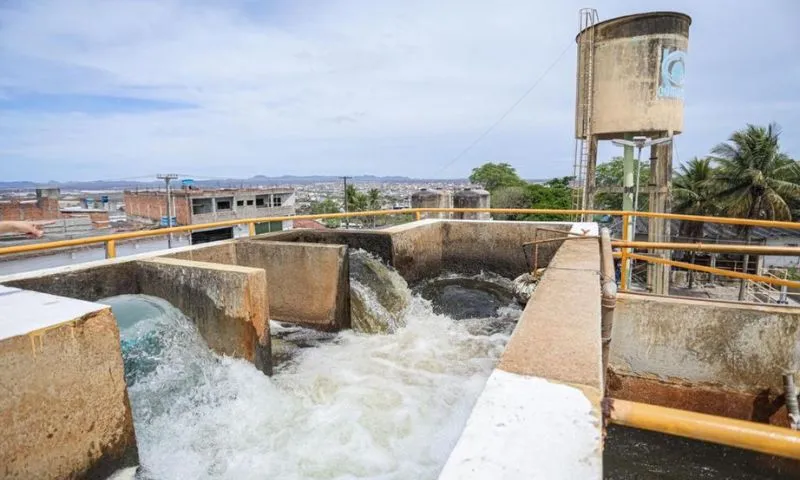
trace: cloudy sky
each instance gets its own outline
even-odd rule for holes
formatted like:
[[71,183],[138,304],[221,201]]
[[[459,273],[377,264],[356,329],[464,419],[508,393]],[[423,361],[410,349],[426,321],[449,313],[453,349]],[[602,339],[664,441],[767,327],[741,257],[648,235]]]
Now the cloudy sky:
[[[527,178],[544,178],[572,173],[575,51],[578,11],[587,2],[526,0],[471,1],[205,0],[5,0],[0,3],[0,180],[124,179],[166,171],[209,177],[265,175],[364,174],[462,178],[474,167],[488,161],[507,161]],[[783,128],[783,148],[800,158],[800,34],[795,23],[800,16],[800,2],[772,0],[758,2],[594,0],[601,19],[648,10],[678,10],[693,16],[687,65],[685,131],[677,140],[678,161],[701,154],[747,123],[778,122]],[[531,93],[498,127],[458,160],[451,161],[493,123],[559,58],[558,62]],[[600,149],[601,161],[617,151],[607,144]]]

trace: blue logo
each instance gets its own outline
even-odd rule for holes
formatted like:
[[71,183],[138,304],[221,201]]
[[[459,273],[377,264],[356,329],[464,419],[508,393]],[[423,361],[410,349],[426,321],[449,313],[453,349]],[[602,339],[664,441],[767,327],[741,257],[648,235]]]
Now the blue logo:
[[658,90],[658,96],[664,98],[683,98],[683,91],[685,72],[685,51],[668,48],[663,48],[662,53],[660,79]]

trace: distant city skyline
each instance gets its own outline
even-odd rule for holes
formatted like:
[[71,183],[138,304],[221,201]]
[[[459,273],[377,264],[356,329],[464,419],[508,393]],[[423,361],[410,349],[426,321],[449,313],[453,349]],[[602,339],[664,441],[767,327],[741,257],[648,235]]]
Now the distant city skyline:
[[[251,1],[207,2],[188,0],[46,0],[34,2],[11,0],[0,5],[0,157],[0,181],[63,181],[117,180],[166,171],[189,172],[196,176],[248,178],[255,175],[370,175],[436,179],[465,179],[473,168],[489,161],[511,163],[523,178],[540,179],[572,174],[577,12],[585,4],[571,0],[555,4],[515,0],[488,2]],[[800,4],[786,0],[731,5],[723,2],[595,0],[601,19],[650,10],[676,10],[692,16],[686,74],[685,132],[676,139],[676,164],[704,154],[746,123],[766,124],[774,120],[783,127],[782,147],[791,157],[800,158],[800,38],[794,30]],[[561,58],[528,97],[494,130],[454,163],[455,158],[501,116],[557,58]],[[598,153],[601,162],[619,154],[618,149],[605,142]]]

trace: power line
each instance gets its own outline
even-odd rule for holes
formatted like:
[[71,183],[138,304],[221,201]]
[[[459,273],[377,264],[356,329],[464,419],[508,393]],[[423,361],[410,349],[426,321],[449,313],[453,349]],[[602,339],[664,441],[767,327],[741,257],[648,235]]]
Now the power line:
[[575,41],[571,41],[558,56],[533,83],[498,119],[457,155],[441,168],[437,173],[446,169],[457,161],[467,153],[490,133],[541,83],[541,82],[560,61],[566,53],[570,50]]

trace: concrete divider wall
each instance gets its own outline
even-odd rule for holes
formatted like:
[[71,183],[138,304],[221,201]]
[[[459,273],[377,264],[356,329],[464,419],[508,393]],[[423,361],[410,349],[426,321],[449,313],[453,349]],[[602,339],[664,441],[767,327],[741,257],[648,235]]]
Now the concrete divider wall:
[[215,242],[177,249],[177,252],[160,256],[162,257],[211,263],[232,264],[236,264],[236,240],[226,240],[228,241]]
[[[571,224],[556,223],[550,224],[526,222],[500,221],[485,222],[475,221],[442,221],[442,265],[444,270],[460,273],[473,274],[482,271],[490,271],[508,277],[513,278],[529,270],[522,245],[527,242],[563,236],[570,230]],[[560,246],[561,242],[544,243],[539,246],[539,266],[546,266]],[[542,227],[564,231],[563,235],[538,229]]]
[[[474,480],[494,478],[565,478],[602,479],[602,418],[600,402],[602,397],[600,325],[601,315],[599,242],[596,238],[563,242],[526,307],[497,367],[490,377],[472,412],[464,430],[439,478],[443,480]],[[589,229],[590,234],[597,235],[595,224],[576,224],[574,228]]]
[[610,354],[610,366],[613,373],[609,381],[609,395],[616,397],[730,417],[785,424],[786,418],[782,400],[777,398],[783,393],[782,372],[800,370],[800,311],[796,308],[626,294],[621,294],[617,303]]
[[170,302],[195,322],[201,334],[211,348],[221,354],[244,358],[254,363],[257,368],[267,374],[271,374],[271,346],[269,330],[266,273],[261,269],[164,258],[137,261],[137,277],[140,293],[158,296]]
[[349,292],[349,264],[346,245],[327,245],[285,242],[268,242],[253,240],[237,242],[236,255],[238,264],[265,269],[267,278],[270,315],[273,319],[302,324],[324,330],[336,330],[350,327]]
[[148,294],[165,299],[180,309],[195,323],[210,347],[219,353],[241,357],[253,362],[258,368],[266,373],[271,372],[266,276],[264,270],[211,263],[194,262],[186,260],[137,256],[131,260],[123,259],[92,263],[81,266],[62,267],[42,272],[34,272],[0,278],[0,283],[9,286],[82,300],[95,301],[102,298],[126,294]]
[[345,245],[353,249],[362,249],[377,256],[389,265],[392,260],[392,239],[389,233],[390,229],[378,231],[362,230],[312,230],[299,229],[289,231],[270,233],[257,236],[253,240],[262,241],[273,241]]
[[134,429],[125,381],[117,325],[109,307],[82,301],[0,286],[0,382],[3,392],[0,396],[0,476],[4,478],[105,478],[116,470],[137,465],[138,459]]
[[13,275],[10,280],[0,279],[0,283],[22,289],[35,291],[93,302],[99,299],[129,293],[137,293],[138,289],[135,273],[135,265],[131,262],[121,261],[94,263],[89,266],[69,267],[52,269],[40,274],[36,272]]
[[391,237],[392,251],[390,263],[408,282],[414,282],[427,278],[437,277],[442,271],[443,241],[442,222],[434,220],[425,220],[397,226],[387,230]]

